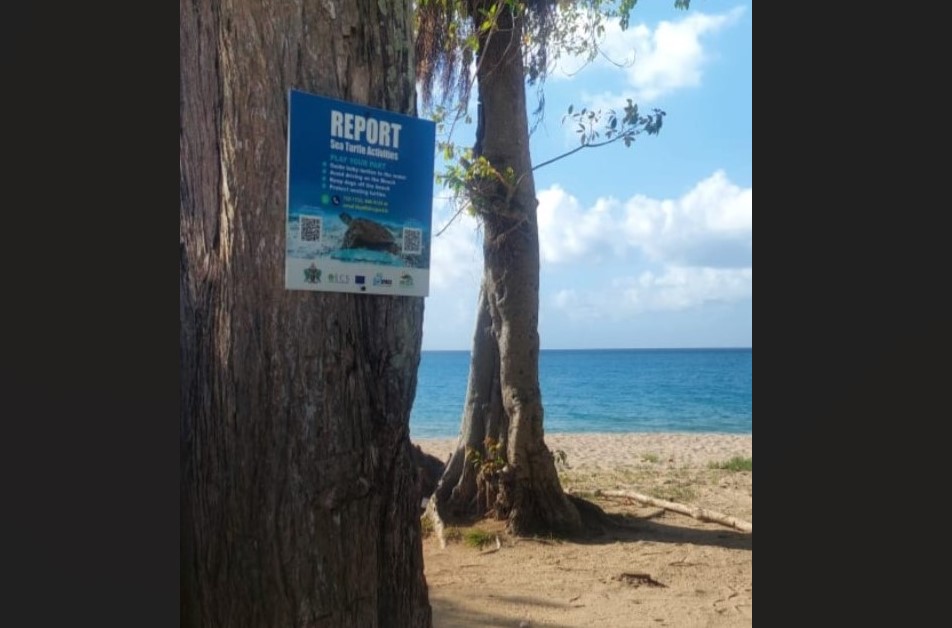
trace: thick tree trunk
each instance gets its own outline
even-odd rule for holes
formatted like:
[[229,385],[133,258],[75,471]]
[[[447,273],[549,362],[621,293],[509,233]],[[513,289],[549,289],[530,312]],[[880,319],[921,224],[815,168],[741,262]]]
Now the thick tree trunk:
[[429,626],[431,619],[423,570],[418,490],[408,437],[409,414],[415,391],[422,330],[423,298],[296,292],[284,289],[285,194],[288,89],[292,87],[401,112],[414,111],[409,1],[181,0],[181,261],[180,278],[181,344],[181,625],[207,628]]
[[497,516],[507,517],[510,531],[519,534],[542,532],[575,533],[582,527],[579,512],[562,491],[552,455],[544,443],[543,410],[538,374],[539,246],[534,181],[532,176],[522,54],[522,19],[514,18],[509,8],[503,8],[496,28],[480,42],[477,76],[480,107],[475,153],[486,158],[499,173],[515,172],[516,185],[483,186],[473,202],[484,224],[484,273],[465,412],[459,444],[437,491],[437,504],[442,517],[476,505],[479,475],[465,468],[465,447],[476,447],[484,459],[488,452],[478,444],[488,438],[502,443],[506,465],[496,476],[494,508]]

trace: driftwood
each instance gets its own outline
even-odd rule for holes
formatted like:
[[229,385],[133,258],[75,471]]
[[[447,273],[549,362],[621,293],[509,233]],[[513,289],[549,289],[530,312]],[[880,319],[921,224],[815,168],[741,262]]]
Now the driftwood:
[[729,515],[697,507],[689,506],[655,498],[637,492],[614,490],[603,490],[598,494],[610,497],[625,497],[649,505],[684,514],[699,520],[719,524],[752,534],[752,523],[741,520]]

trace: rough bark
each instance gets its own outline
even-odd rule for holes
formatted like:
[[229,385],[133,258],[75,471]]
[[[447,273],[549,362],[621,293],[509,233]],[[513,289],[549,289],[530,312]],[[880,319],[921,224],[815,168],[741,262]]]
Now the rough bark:
[[500,174],[511,168],[517,178],[516,186],[496,185],[494,189],[485,186],[471,199],[484,225],[484,270],[467,397],[458,447],[447,467],[436,496],[441,516],[448,516],[477,506],[479,476],[465,460],[466,447],[476,448],[485,459],[486,451],[482,446],[488,437],[502,444],[506,465],[496,476],[494,514],[507,519],[510,531],[519,535],[541,532],[573,533],[581,530],[580,514],[561,489],[553,456],[544,443],[542,399],[538,376],[539,244],[534,181],[532,176],[522,54],[523,21],[503,5],[497,28],[480,41],[477,73],[479,105],[475,154],[485,157]]
[[181,624],[206,628],[431,626],[431,617],[424,576],[419,521],[420,498],[408,435],[409,412],[415,392],[422,331],[423,298],[301,292],[284,290],[285,194],[288,88],[294,88],[410,114],[415,106],[410,39],[410,1],[181,0],[180,188],[181,530]]

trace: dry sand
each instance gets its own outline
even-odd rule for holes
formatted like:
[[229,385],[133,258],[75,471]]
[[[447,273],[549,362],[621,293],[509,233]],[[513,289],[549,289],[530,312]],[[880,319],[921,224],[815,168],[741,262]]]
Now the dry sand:
[[[752,458],[752,436],[742,435],[653,433],[649,434],[550,434],[545,437],[550,450],[564,452],[567,465],[559,465],[564,488],[598,503],[608,512],[631,514],[634,530],[620,530],[580,542],[545,539],[518,539],[507,536],[498,522],[484,521],[473,526],[499,537],[499,548],[475,549],[458,539],[442,549],[434,535],[424,539],[425,568],[435,628],[509,626],[608,627],[673,626],[752,626],[752,535],[626,500],[598,497],[594,491],[612,489],[628,490],[728,514],[752,523],[752,472],[710,468],[735,456]],[[429,453],[446,460],[457,439],[427,439],[413,441]]]

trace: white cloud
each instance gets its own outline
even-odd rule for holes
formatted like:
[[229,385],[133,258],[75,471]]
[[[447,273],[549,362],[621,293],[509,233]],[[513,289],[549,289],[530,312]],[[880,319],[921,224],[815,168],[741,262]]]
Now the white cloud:
[[[458,349],[467,347],[475,325],[475,312],[482,271],[482,249],[477,221],[465,213],[457,217],[447,226],[455,211],[450,203],[439,197],[434,200],[432,251],[430,269],[430,290],[425,309],[423,345],[425,349]],[[435,236],[445,227],[441,235]]]
[[[550,297],[550,303],[574,320],[621,320],[645,312],[686,310],[717,302],[734,302],[752,297],[752,187],[742,188],[731,182],[723,171],[716,171],[677,199],[653,199],[639,194],[623,202],[610,197],[598,199],[590,208],[584,208],[575,197],[556,185],[539,193],[540,254],[547,264],[560,265],[582,273],[587,289],[560,289]],[[551,276],[558,276],[553,267],[544,268]],[[576,273],[569,281],[579,281]]]
[[624,306],[637,310],[681,310],[716,301],[733,301],[752,297],[752,268],[734,269],[670,267],[659,275],[647,270],[634,279],[617,280],[616,286],[622,290]]
[[455,212],[449,204],[441,201],[435,201],[430,276],[431,291],[448,289],[461,283],[478,288],[482,270],[482,252],[478,237],[478,225],[474,218],[464,213],[457,216],[441,235],[436,236],[447,224]]
[[625,242],[618,237],[619,219],[617,215],[620,204],[611,197],[598,199],[592,208],[584,211],[576,198],[556,184],[537,193],[539,204],[537,211],[540,236],[541,257],[543,261],[555,263],[575,261],[583,259],[594,262],[602,261],[608,252],[621,257],[624,252]]
[[552,303],[556,309],[565,311],[571,320],[588,320],[601,318],[604,312],[606,298],[599,292],[582,292],[572,289],[563,289],[556,292],[552,299]]
[[722,267],[745,267],[751,265],[752,251],[752,188],[741,188],[730,182],[723,171],[717,171],[710,177],[702,181],[680,199],[659,201],[639,195],[629,199],[625,206],[625,221],[622,229],[629,245],[639,247],[653,260],[683,266]]
[[[676,90],[700,85],[704,66],[711,56],[702,45],[702,37],[715,33],[736,22],[745,11],[745,7],[740,6],[722,14],[712,15],[694,11],[677,21],[662,21],[653,29],[642,23],[622,30],[617,20],[608,20],[600,47],[603,54],[592,63],[594,67],[611,68],[623,63],[629,89],[634,91],[630,95],[637,103],[646,104]],[[561,61],[558,68],[552,75],[556,78],[574,78],[584,62],[580,57],[569,57]],[[615,107],[624,102],[622,98],[606,93],[594,100]],[[594,101],[590,106],[597,108]]]
[[634,278],[615,278],[609,288],[596,291],[563,290],[556,292],[551,301],[556,308],[564,310],[572,320],[594,319],[622,319],[645,312],[658,311],[679,311],[698,307],[715,302],[732,302],[752,297],[752,268],[728,269],[671,267],[658,274],[647,270]]
[[623,203],[611,197],[598,199],[592,207],[584,210],[576,198],[557,185],[538,192],[539,203],[538,212],[541,256],[545,263],[599,261],[607,258],[624,259],[631,252],[638,252],[651,260],[665,265],[716,268],[748,268],[752,261],[752,188],[742,188],[730,182],[723,171],[716,171],[678,199],[653,199],[639,194]]

